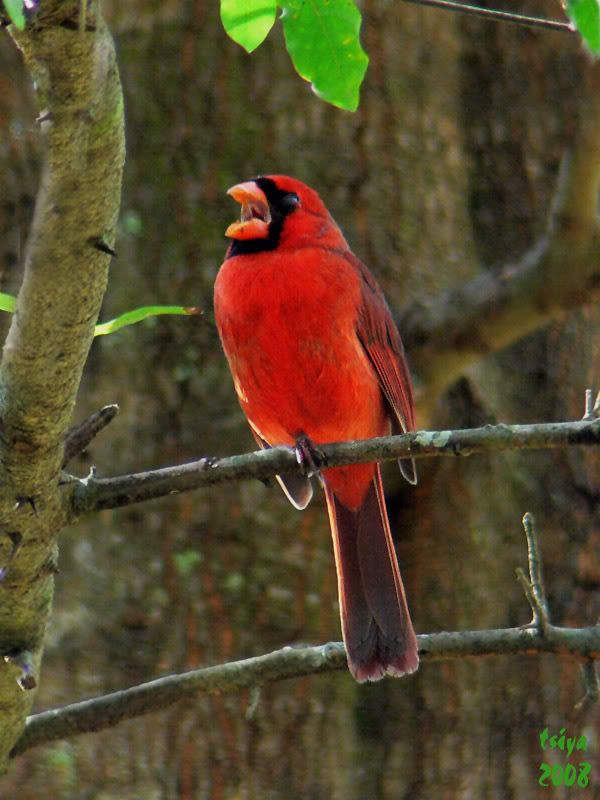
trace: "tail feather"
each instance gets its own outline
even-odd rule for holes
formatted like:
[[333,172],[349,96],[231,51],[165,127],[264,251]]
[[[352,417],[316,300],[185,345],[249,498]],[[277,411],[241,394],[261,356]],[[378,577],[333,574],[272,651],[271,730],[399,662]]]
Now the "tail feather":
[[343,506],[327,484],[325,488],[333,538],[337,571],[341,621],[350,672],[359,682],[377,680],[388,674],[398,676],[415,671],[418,666],[417,642],[408,609],[387,516],[379,467],[377,467],[372,483],[360,508],[354,511]]

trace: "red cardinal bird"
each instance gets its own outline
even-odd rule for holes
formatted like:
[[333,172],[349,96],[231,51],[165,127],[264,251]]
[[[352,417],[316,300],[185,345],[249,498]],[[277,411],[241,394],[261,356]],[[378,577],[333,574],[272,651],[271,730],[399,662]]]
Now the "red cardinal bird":
[[[241,204],[241,218],[225,231],[231,241],[215,284],[215,317],[241,406],[259,446],[292,445],[311,464],[311,445],[344,440],[366,439],[415,429],[412,385],[401,340],[382,292],[371,274],[351,250],[317,193],[296,179],[275,174],[236,185],[227,192]],[[338,581],[341,621],[349,668],[357,681],[378,680],[386,674],[398,676],[418,669],[417,641],[410,618],[387,516],[379,464],[372,463],[323,469],[322,476],[332,532]],[[286,495],[295,508],[304,509],[312,497],[310,475],[277,476]],[[405,459],[399,463],[406,480],[416,483],[414,462]]]

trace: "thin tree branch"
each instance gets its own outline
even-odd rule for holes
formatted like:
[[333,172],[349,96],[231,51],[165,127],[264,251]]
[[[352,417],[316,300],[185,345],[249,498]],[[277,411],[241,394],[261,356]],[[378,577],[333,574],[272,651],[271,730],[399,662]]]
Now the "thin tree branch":
[[536,27],[571,33],[575,32],[571,23],[551,19],[534,17],[498,10],[484,8],[450,0],[402,0],[413,4],[432,7],[448,11],[485,18],[493,22],[505,22],[530,27]]
[[549,612],[543,584],[542,571],[542,561],[540,556],[534,519],[532,513],[528,512],[523,516],[522,521],[527,540],[528,560],[530,577],[528,581],[522,570],[518,569],[517,573],[533,612],[532,626],[536,628],[542,633],[546,630],[549,624]]
[[[321,467],[390,460],[410,456],[416,458],[447,456],[464,456],[496,450],[505,450],[525,448],[550,448],[577,445],[600,445],[600,420],[524,425],[496,425],[466,430],[424,431],[398,436],[383,437],[365,441],[320,445]],[[64,485],[65,491],[70,493],[70,503],[74,516],[87,512],[119,507],[226,481],[249,479],[263,479],[274,475],[295,472],[299,469],[293,448],[276,447],[271,449],[223,458],[207,458],[183,465],[110,478],[96,478],[94,474],[83,480],[71,479]]]
[[[166,708],[179,701],[199,693],[227,693],[292,678],[346,669],[345,651],[342,642],[313,647],[285,647],[270,654],[164,677],[124,690],[37,714],[29,718],[24,732],[10,755],[14,757],[35,746],[75,735],[109,728],[122,721]],[[551,653],[589,659],[600,658],[600,626],[576,629],[548,626],[543,634],[530,627],[460,632],[445,632],[417,636],[420,658],[425,662],[470,657],[519,654]]]
[[599,391],[594,401],[594,393],[593,389],[586,389],[585,396],[585,411],[582,419],[587,420],[593,420],[600,417],[600,393]]
[[594,412],[594,405],[593,390],[589,388],[585,390],[585,409],[583,419],[593,419],[595,415]]
[[67,465],[72,458],[80,454],[90,443],[115,417],[118,413],[119,409],[119,405],[114,404],[105,406],[91,414],[88,418],[83,421],[69,430],[66,436],[64,449],[63,468]]
[[[14,757],[37,745],[83,733],[97,731],[111,727],[122,721],[167,708],[177,702],[201,692],[226,693],[292,678],[345,669],[347,665],[343,643],[329,643],[321,646],[286,647],[265,655],[163,677],[134,687],[37,714],[29,718],[24,731],[10,754]],[[527,537],[531,582],[527,587],[534,609],[543,609],[545,624],[541,626],[528,625],[518,628],[424,634],[417,636],[420,657],[424,662],[457,658],[515,654],[551,653],[571,656],[583,662],[586,693],[583,701],[587,704],[598,698],[598,684],[593,661],[600,657],[600,625],[577,629],[556,627],[549,623],[541,576],[541,564],[532,517],[526,513],[523,522]]]
[[595,661],[591,658],[585,660],[581,667],[581,671],[585,688],[585,695],[576,703],[575,708],[577,712],[582,713],[600,700],[600,682]]

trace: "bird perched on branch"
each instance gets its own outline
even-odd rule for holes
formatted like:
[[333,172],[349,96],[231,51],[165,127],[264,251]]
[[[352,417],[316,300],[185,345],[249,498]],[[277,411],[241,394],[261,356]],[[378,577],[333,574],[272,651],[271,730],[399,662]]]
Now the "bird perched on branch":
[[[231,241],[215,283],[215,317],[239,401],[258,444],[263,448],[278,445],[293,445],[304,469],[296,475],[276,476],[284,492],[295,508],[304,509],[313,496],[311,477],[318,463],[317,444],[367,438],[414,430],[413,388],[401,340],[380,287],[364,264],[355,256],[317,193],[300,181],[283,175],[270,175],[236,185],[227,192],[241,204],[241,217],[225,231]],[[341,623],[350,671],[357,681],[378,680],[387,674],[399,676],[418,669],[417,641],[409,614],[388,519],[378,463],[324,468],[320,474],[327,501],[337,570]],[[400,467],[408,482],[417,483],[413,460],[401,460]]]

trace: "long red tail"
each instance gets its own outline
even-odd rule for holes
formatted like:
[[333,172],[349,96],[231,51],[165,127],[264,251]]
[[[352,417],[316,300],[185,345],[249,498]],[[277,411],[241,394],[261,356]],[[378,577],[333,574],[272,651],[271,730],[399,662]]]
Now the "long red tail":
[[355,512],[343,506],[326,483],[325,490],[332,532],[337,572],[342,632],[346,648],[349,670],[357,681],[377,681],[387,674],[398,676],[416,671],[418,664],[417,641],[411,621],[387,516],[380,471],[377,465],[373,481],[361,507]]

